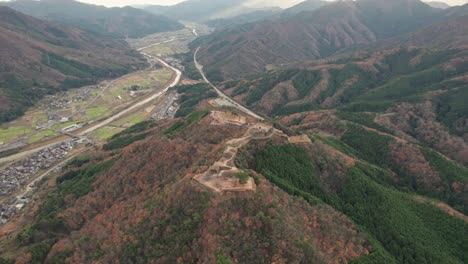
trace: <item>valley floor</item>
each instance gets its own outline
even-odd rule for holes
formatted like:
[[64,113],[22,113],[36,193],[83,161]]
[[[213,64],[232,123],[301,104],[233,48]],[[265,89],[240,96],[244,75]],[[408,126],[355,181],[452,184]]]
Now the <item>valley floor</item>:
[[[152,53],[145,48],[139,48],[140,52],[145,56],[150,65],[146,70],[136,72],[92,86],[75,89],[46,97],[25,115],[17,120],[4,124],[0,128],[0,151],[6,155],[0,157],[0,205],[1,213],[0,226],[12,218],[32,200],[36,186],[44,178],[57,171],[70,160],[94,146],[100,146],[114,135],[144,120],[161,117],[173,117],[177,108],[175,104],[176,97],[174,92],[167,92],[182,80],[181,63],[172,56],[187,49],[186,45],[195,37],[194,32],[196,25],[191,28],[175,32],[155,34],[142,39],[130,40],[131,44],[136,47],[141,43],[149,46],[154,50],[167,43],[173,48],[164,54]],[[170,39],[167,41],[159,41],[159,39]],[[199,31],[206,32],[204,27]],[[47,156],[47,161],[41,158]],[[66,143],[67,149],[63,148]]]

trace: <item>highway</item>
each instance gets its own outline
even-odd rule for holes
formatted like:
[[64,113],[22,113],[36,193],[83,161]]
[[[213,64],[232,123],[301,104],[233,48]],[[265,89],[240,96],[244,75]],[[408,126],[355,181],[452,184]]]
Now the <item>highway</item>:
[[[92,132],[102,127],[107,125],[125,115],[149,103],[167,92],[169,89],[175,87],[180,82],[182,75],[181,71],[162,60],[140,51],[143,55],[147,57],[152,66],[155,60],[176,73],[175,79],[161,91],[157,92],[146,98],[140,101],[135,103],[129,107],[89,128],[77,134],[79,135],[70,134],[70,136],[83,137]],[[16,202],[11,205],[11,209],[19,203],[34,190],[34,186],[41,180],[55,170],[64,165],[71,160],[81,154],[92,148],[91,146],[78,152],[55,165],[37,177],[20,191],[20,193],[16,195]],[[69,140],[71,139],[66,139],[49,144],[33,149],[24,151],[20,153],[6,157],[0,159],[0,164],[12,162],[31,155],[42,150]],[[124,77],[121,77],[110,82],[109,85],[119,79]]]
[[238,109],[245,113],[258,119],[263,121],[265,119],[264,118],[243,106],[238,103],[234,100],[225,94],[209,81],[205,75],[204,71],[203,70],[203,65],[199,64],[197,60],[197,57],[200,47],[198,47],[195,52],[194,55],[194,62],[196,67],[202,76],[204,81],[212,87],[217,93],[219,97],[229,102],[233,106]]
[[67,141],[65,140],[61,140],[63,141],[59,141],[45,145],[29,150],[26,150],[22,152],[12,155],[2,158],[0,158],[0,165],[6,163],[12,162],[18,160],[22,158],[33,154],[47,148],[60,143],[63,142]]
[[171,66],[167,63],[159,58],[155,58],[152,56],[143,52],[141,53],[149,58],[158,60],[160,63],[174,71],[176,74],[174,81],[162,90],[143,100],[138,102],[116,114],[87,129],[83,131],[78,134],[80,136],[84,136],[98,129],[111,123],[119,118],[140,107],[154,100],[159,97],[165,93],[171,88],[175,87],[180,81],[182,76],[182,72],[176,68]]
[[[137,102],[125,109],[117,113],[85,130],[76,135],[82,137],[96,130],[109,124],[123,116],[147,104],[161,96],[171,88],[175,87],[180,81],[182,76],[182,72],[176,68],[170,65],[164,61],[158,58],[152,56],[143,52],[140,52],[145,56],[146,56],[150,62],[152,58],[160,62],[164,66],[169,68],[176,73],[176,76],[172,82],[161,91],[154,94],[146,98],[141,101]],[[9,156],[0,159],[0,164],[12,162],[33,154],[47,148],[66,141],[70,139],[66,139],[32,149],[28,150]],[[108,85],[122,78],[129,75],[125,75],[116,79],[111,81]]]

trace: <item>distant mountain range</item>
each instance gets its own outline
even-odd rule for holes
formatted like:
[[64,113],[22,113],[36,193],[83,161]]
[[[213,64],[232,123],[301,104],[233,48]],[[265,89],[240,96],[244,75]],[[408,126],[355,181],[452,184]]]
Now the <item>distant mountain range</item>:
[[317,9],[330,3],[330,2],[318,0],[307,0],[303,2],[290,8],[285,9],[277,8],[266,8],[259,10],[254,11],[248,10],[244,13],[233,17],[214,19],[206,21],[205,23],[217,29],[224,28],[226,27],[251,23],[263,20],[267,20],[271,21],[278,18],[282,16],[291,16],[302,12],[313,11]]
[[330,4],[331,3],[326,1],[320,0],[306,0],[302,2],[285,10],[283,13],[286,14],[294,14],[302,12],[311,11],[313,11],[328,4]]
[[209,20],[204,23],[218,30],[228,27],[245,24],[260,21],[266,19],[273,19],[273,16],[278,15],[282,13],[282,9],[278,8],[269,9],[254,11],[243,14],[228,18],[224,18]]
[[[0,227],[0,263],[251,263],[454,264],[467,263],[466,234],[468,225],[468,7],[435,8],[416,0],[369,0],[326,2],[312,0],[283,11],[243,9],[241,0],[191,0],[173,7],[155,9],[171,11],[173,18],[202,21],[218,28],[213,34],[200,38],[191,44],[191,53],[177,55],[184,60],[186,80],[165,95],[177,94],[175,117],[157,121],[149,119],[111,135],[102,148],[97,144],[69,161],[57,173],[33,186],[36,191],[21,210],[13,221]],[[0,8],[0,60],[0,121],[13,117],[44,94],[76,86],[143,66],[143,60],[120,39],[40,20],[7,8]],[[203,82],[191,58],[198,46],[200,60],[209,79],[237,103],[231,104],[217,97],[213,87]],[[174,108],[164,100],[150,108],[157,112]],[[261,120],[249,115],[239,104],[266,119]]]
[[155,5],[151,6],[145,6],[144,10],[157,14],[162,14],[176,20],[184,20],[201,22],[218,19],[230,18],[260,10],[269,10],[272,8],[254,8],[244,5],[247,0],[218,0],[214,1],[210,0],[188,0],[172,6],[159,6]]
[[[274,65],[279,65],[303,60],[323,58],[352,47],[367,45],[399,35],[411,32],[417,29],[447,18],[447,14],[455,12],[451,9],[442,10],[433,8],[417,0],[398,0],[394,1],[374,0],[360,0],[355,2],[351,1],[336,2],[325,5],[314,11],[305,11],[290,15],[277,17],[273,20],[247,24],[234,27],[212,34],[193,43],[193,47],[201,45],[200,56],[201,62],[208,67],[208,71],[221,71],[224,76],[228,78],[262,72]],[[311,3],[320,3],[318,0]]]
[[44,95],[62,89],[86,85],[94,82],[100,78],[108,78],[114,76],[118,76],[145,65],[144,59],[136,52],[131,49],[125,41],[94,34],[75,28],[60,25],[48,22],[20,13],[9,8],[0,6],[0,95],[1,107],[0,122],[11,120],[21,114],[29,106]]
[[84,3],[72,0],[43,0],[39,1],[31,0],[18,0],[20,1],[0,2],[0,5],[5,5],[24,13],[38,18],[79,28],[91,32],[99,34],[111,35],[123,38],[127,37],[136,38],[154,33],[175,30],[183,28],[183,25],[176,21],[161,15],[152,14],[143,10],[131,7],[117,8],[109,8]]

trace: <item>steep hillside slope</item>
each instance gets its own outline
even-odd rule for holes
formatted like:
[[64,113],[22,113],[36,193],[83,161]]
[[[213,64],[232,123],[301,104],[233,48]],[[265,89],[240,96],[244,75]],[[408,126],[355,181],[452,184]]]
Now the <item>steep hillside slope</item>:
[[144,60],[123,41],[93,35],[74,28],[65,27],[42,21],[15,11],[6,7],[0,7],[0,44],[2,48],[0,55],[0,95],[1,105],[0,122],[10,120],[19,115],[36,100],[46,94],[62,89],[88,84],[99,78],[118,76],[138,67],[145,65]]
[[151,14],[142,10],[130,7],[118,8],[107,8],[103,6],[99,6],[87,4],[71,0],[43,0],[39,1],[29,0],[23,0],[19,1],[5,2],[0,3],[1,5],[5,5],[24,13],[42,19],[79,28],[91,32],[104,35],[111,35],[122,38],[128,37],[133,38],[142,37],[153,33],[178,30],[184,27],[181,24],[164,16]]
[[447,49],[466,48],[468,45],[468,33],[465,26],[468,20],[468,4],[467,9],[463,11],[463,8],[458,9],[457,14],[453,15],[444,22],[436,23],[432,25],[404,35],[390,39],[377,45],[378,49],[400,45],[405,46],[414,46],[438,49]]
[[[29,248],[29,253],[25,252],[23,260],[44,260],[48,263],[65,259],[67,263],[100,262],[111,262],[117,260],[122,263],[229,263],[314,262],[342,263],[368,254],[374,249],[371,243],[346,216],[320,201],[310,202],[293,198],[267,181],[263,176],[256,175],[256,191],[215,193],[194,181],[192,177],[207,170],[221,156],[226,142],[240,138],[246,131],[246,125],[220,124],[210,115],[206,117],[206,112],[195,112],[182,120],[157,124],[150,122],[142,123],[113,138],[105,148],[113,150],[106,152],[100,151],[70,164],[67,173],[57,179],[57,188],[42,204],[32,225],[19,236],[18,241]],[[123,149],[115,142],[126,142],[128,138],[144,139]],[[272,137],[274,141],[285,141],[279,137]]]
[[467,165],[467,133],[466,120],[468,113],[461,101],[466,100],[468,65],[466,59],[468,55],[466,49],[438,50],[411,48],[396,48],[374,52],[364,52],[329,62],[312,62],[301,67],[274,71],[246,79],[224,82],[221,86],[225,92],[252,109],[271,116],[282,116],[314,110],[329,109],[339,109],[349,112],[374,112],[390,115],[381,120],[389,129],[407,134],[407,140],[417,141],[435,147],[447,155]]
[[[280,130],[275,130],[267,136],[263,134],[243,146],[233,158],[236,162],[225,166],[237,166],[257,188],[236,192],[214,192],[202,182],[194,180],[195,176],[208,171],[225,183],[234,180],[242,187],[240,175],[229,175],[212,169],[215,162],[226,157],[226,146],[243,140],[248,127],[268,127],[272,125],[258,123],[224,108],[210,114],[206,111],[196,111],[182,119],[155,123],[150,121],[139,124],[117,135],[103,148],[109,151],[96,151],[69,163],[64,174],[56,179],[56,187],[41,204],[31,224],[26,226],[15,238],[22,253],[18,260],[52,263],[61,260],[67,263],[100,262],[145,263],[153,261],[160,263],[419,263],[464,263],[464,246],[461,242],[467,225],[466,217],[445,204],[414,194],[414,192],[426,192],[433,197],[432,189],[438,191],[442,200],[450,199],[456,207],[465,204],[457,189],[444,191],[445,186],[437,183],[440,179],[459,186],[467,183],[466,170],[435,153],[425,156],[419,152],[420,147],[407,142],[402,147],[387,136],[344,121],[345,131],[339,139],[311,134],[311,138],[288,136]],[[402,149],[409,152],[414,164],[404,163],[400,171],[377,159],[376,155],[390,154],[393,159],[401,158]],[[307,132],[307,116],[296,126],[288,123],[293,117],[281,121],[290,131]],[[416,181],[417,189],[407,189],[412,179]],[[376,143],[381,149],[368,147]],[[452,174],[446,175],[448,167]]]
[[193,48],[201,46],[200,55],[201,63],[207,66],[208,71],[220,71],[225,77],[229,78],[261,72],[273,65],[277,65],[310,59],[324,58],[348,47],[368,44],[397,35],[410,32],[418,28],[432,23],[444,17],[441,10],[433,8],[417,0],[402,0],[394,1],[372,0],[361,0],[356,2],[348,1],[338,2],[323,6],[318,10],[310,12],[302,12],[293,16],[284,16],[272,21],[243,25],[221,31],[201,39],[193,44]]
[[[319,197],[343,211],[356,223],[365,228],[380,244],[379,250],[373,251],[370,255],[357,260],[353,263],[462,263],[467,259],[462,253],[466,247],[456,241],[464,236],[457,234],[467,227],[466,217],[459,213],[461,219],[451,216],[437,207],[433,204],[423,202],[427,198],[419,198],[406,191],[398,191],[392,185],[395,175],[362,161],[358,161],[349,168],[343,171],[337,170],[335,162],[340,155],[327,157],[326,151],[328,143],[321,150],[321,139],[315,142],[299,146],[285,145],[269,145],[249,151],[249,167],[261,173],[290,193],[306,198],[310,196]],[[359,157],[365,151],[362,144],[369,141],[373,149],[378,140],[374,138],[366,138],[364,134],[357,144],[351,146],[331,141],[339,150],[342,144],[351,151],[356,150]],[[397,176],[403,175],[400,171]],[[373,153],[368,153],[372,158]],[[463,181],[467,181],[466,176]]]

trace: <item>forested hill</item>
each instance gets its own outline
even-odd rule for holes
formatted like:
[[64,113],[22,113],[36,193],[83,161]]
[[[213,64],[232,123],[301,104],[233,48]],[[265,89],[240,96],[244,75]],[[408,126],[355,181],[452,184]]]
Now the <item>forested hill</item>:
[[7,7],[0,7],[0,45],[2,49],[0,56],[1,67],[0,72],[0,97],[1,105],[0,122],[11,120],[21,114],[38,99],[47,94],[62,89],[77,87],[95,82],[99,78],[107,78],[120,75],[145,65],[144,59],[136,52],[132,50],[125,41],[92,34],[75,28],[67,27],[40,20],[13,10]]
[[[123,263],[173,262],[218,263],[406,263],[466,263],[464,238],[467,230],[466,205],[463,192],[468,184],[468,170],[429,148],[392,136],[384,127],[374,123],[371,116],[358,116],[328,112],[308,113],[286,117],[274,125],[277,129],[270,138],[253,140],[234,153],[234,164],[241,170],[240,174],[215,174],[214,178],[222,178],[241,187],[243,178],[255,183],[255,190],[215,192],[193,178],[211,170],[211,166],[225,156],[226,145],[243,142],[249,125],[222,122],[209,110],[223,111],[225,116],[242,117],[242,113],[225,107],[214,109],[202,98],[198,98],[194,112],[183,112],[177,120],[142,122],[116,135],[100,150],[94,150],[68,163],[64,171],[56,180],[57,187],[45,196],[32,221],[16,233],[17,252],[22,252],[21,258],[47,262],[83,263],[91,260],[104,263],[118,260]],[[203,84],[179,88],[182,105],[194,99],[190,92],[211,89]],[[306,135],[298,140],[295,133]],[[249,123],[256,120],[245,117]]]
[[223,82],[219,86],[228,94],[251,109],[274,118],[312,111],[339,110],[355,114],[360,117],[364,112],[379,116],[389,115],[378,120],[390,130],[411,141],[417,141],[437,149],[452,158],[466,165],[468,164],[468,146],[467,142],[468,128],[466,120],[468,113],[465,102],[468,98],[468,85],[467,78],[468,70],[467,49],[434,50],[414,48],[397,48],[367,53],[362,52],[359,56],[347,57],[326,63],[311,62],[300,67],[277,70],[243,79]]
[[199,40],[192,45],[193,49],[201,45],[199,54],[201,63],[209,69],[219,70],[224,77],[232,78],[265,71],[274,66],[294,62],[327,57],[351,47],[364,46],[382,40],[411,32],[448,18],[445,10],[435,9],[418,0],[402,0],[394,1],[372,0],[360,0],[358,1],[339,1],[325,5],[314,11],[301,12],[294,15],[280,16],[273,20],[264,21],[242,25],[217,32]]
[[[94,142],[34,186],[34,193],[12,221],[0,227],[0,264],[25,263],[211,263],[222,264],[249,263],[450,264],[468,263],[468,89],[468,5],[445,9],[433,8],[418,0],[368,0],[324,2],[311,0],[297,6],[316,10],[276,14],[260,21],[248,15],[242,15],[248,24],[234,25],[228,20],[217,20],[219,30],[192,43],[191,52],[174,56],[174,61],[181,59],[184,71],[181,83],[146,106],[133,110],[144,112],[147,119],[130,126],[130,120],[140,120],[136,112],[123,117],[109,130],[103,129],[107,139]],[[142,59],[121,40],[43,21],[6,8],[0,8],[0,45],[9,51],[1,54],[0,107],[6,107],[4,119],[11,118],[44,94],[112,76],[143,65]],[[234,14],[228,6],[242,4],[244,0],[189,0],[173,7],[203,21],[214,14]],[[169,41],[161,49],[179,49],[179,41]],[[196,67],[192,54],[201,45],[198,60],[204,67]],[[196,9],[210,4],[212,9]],[[211,83],[203,79],[203,70]]]
[[2,2],[0,5],[5,5],[24,13],[42,19],[78,28],[90,32],[102,35],[107,35],[122,38],[128,37],[133,38],[142,37],[153,33],[177,30],[183,28],[183,25],[176,21],[162,15],[152,14],[143,10],[130,7],[117,8],[107,8],[103,6],[98,6],[71,0],[43,0],[39,1],[31,0],[19,0],[21,1]]

